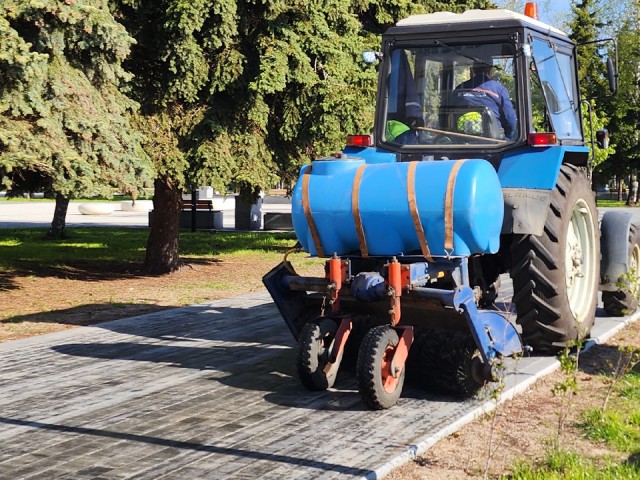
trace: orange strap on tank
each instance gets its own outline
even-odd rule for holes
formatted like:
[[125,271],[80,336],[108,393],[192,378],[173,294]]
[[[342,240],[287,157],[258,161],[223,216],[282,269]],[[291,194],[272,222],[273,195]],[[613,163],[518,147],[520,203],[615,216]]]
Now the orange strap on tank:
[[433,262],[427,242],[426,237],[417,208],[415,184],[415,174],[418,162],[414,161],[409,163],[407,177],[407,193],[410,212],[422,253],[428,262]]
[[368,257],[368,251],[365,234],[359,208],[359,195],[361,180],[366,164],[362,164],[357,169],[354,180],[352,190],[352,210],[358,238],[360,250],[363,257]]
[[460,168],[462,164],[465,160],[461,159],[454,164],[450,172],[447,184],[445,199],[445,233],[444,248],[446,252],[453,252],[453,206],[455,182]]
[[316,225],[311,212],[309,198],[309,183],[311,175],[312,167],[310,165],[303,176],[302,185],[302,204],[305,217],[307,221],[318,257],[325,257]]

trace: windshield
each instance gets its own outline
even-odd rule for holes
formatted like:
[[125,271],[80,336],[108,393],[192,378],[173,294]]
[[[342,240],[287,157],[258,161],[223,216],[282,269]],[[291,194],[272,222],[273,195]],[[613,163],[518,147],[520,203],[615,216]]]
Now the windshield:
[[423,47],[399,47],[392,49],[389,56],[391,64],[387,78],[383,141],[400,145],[432,145],[456,147],[481,144],[498,147],[515,140],[520,136],[516,110],[515,53],[514,45],[506,43],[475,45],[448,45],[437,41],[435,46]]

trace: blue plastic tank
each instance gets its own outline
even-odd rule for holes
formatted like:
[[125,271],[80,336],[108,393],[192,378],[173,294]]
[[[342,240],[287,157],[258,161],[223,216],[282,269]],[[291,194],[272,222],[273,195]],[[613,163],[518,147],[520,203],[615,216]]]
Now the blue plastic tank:
[[[498,176],[493,166],[483,159],[462,160],[456,168],[455,182],[449,196],[452,201],[452,226],[448,229],[453,235],[453,249],[445,250],[445,200],[447,188],[456,161],[434,161],[367,164],[361,172],[359,188],[354,189],[354,180],[359,167],[365,164],[362,158],[350,157],[346,159],[322,159],[314,161],[309,174],[309,166],[303,166],[292,196],[292,219],[295,232],[305,251],[314,256],[318,254],[308,220],[311,215],[324,256],[354,254],[361,254],[357,223],[352,207],[352,194],[358,195],[358,205],[362,227],[360,231],[366,242],[369,256],[381,256],[421,254],[421,247],[408,200],[408,173],[410,164],[415,162],[415,191],[416,209],[432,256],[466,256],[478,253],[495,253],[499,249],[504,210],[502,191]],[[308,209],[305,214],[305,197]]]

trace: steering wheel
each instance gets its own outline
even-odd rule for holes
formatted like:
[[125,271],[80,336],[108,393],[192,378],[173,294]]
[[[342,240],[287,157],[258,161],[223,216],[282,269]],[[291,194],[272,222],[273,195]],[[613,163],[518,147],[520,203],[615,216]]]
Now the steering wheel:
[[433,140],[433,144],[442,145],[446,145],[454,143],[450,136],[443,134],[436,134]]

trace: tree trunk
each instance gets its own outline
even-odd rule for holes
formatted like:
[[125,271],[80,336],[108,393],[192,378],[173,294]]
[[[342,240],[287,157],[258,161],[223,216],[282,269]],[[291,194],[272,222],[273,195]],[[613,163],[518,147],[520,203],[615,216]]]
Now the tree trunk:
[[66,216],[70,199],[66,198],[59,194],[55,196],[56,201],[54,214],[50,228],[46,235],[46,238],[51,239],[59,239],[64,238],[66,223]]
[[260,212],[262,201],[260,194],[261,188],[249,185],[242,185],[239,190],[239,194],[236,198],[235,209],[235,230],[257,230],[261,228],[261,223]]
[[153,219],[147,244],[144,271],[150,274],[165,274],[176,270],[180,267],[179,248],[179,219],[181,208],[182,190],[174,188],[167,176],[154,180]]
[[627,198],[626,203],[627,206],[632,206],[636,204],[637,192],[637,188],[638,184],[636,180],[636,182],[632,181],[629,186]]
[[618,182],[618,187],[617,200],[618,202],[622,202],[623,194],[623,190],[625,185],[623,179],[620,179]]

